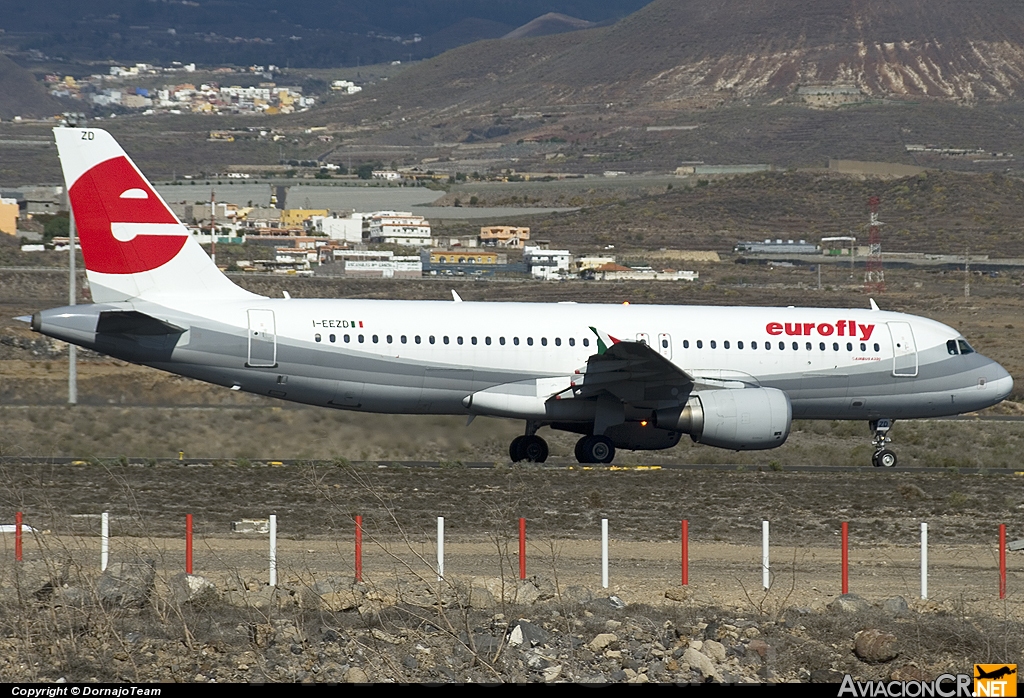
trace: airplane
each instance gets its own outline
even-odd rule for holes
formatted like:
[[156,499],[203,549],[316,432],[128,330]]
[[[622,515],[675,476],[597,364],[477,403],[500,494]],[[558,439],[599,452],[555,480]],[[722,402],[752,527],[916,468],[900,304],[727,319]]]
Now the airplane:
[[888,436],[894,420],[956,415],[995,405],[1011,394],[1013,379],[998,363],[977,353],[958,331],[930,319],[880,310],[872,299],[870,309],[786,307],[710,307],[621,304],[465,302],[453,291],[453,301],[270,298],[243,290],[222,273],[110,134],[96,128],[55,128],[54,132],[94,303],[37,311],[30,319],[34,331],[127,361],[242,391],[328,408],[392,414],[435,414],[500,417],[524,421],[526,430],[509,444],[511,461],[545,462],[550,449],[537,430],[544,426],[581,435],[574,452],[580,463],[611,463],[617,450],[672,449],[685,434],[695,443],[739,451],[777,448],[787,441],[793,419],[866,420],[873,435],[873,466],[894,467],[898,461]]

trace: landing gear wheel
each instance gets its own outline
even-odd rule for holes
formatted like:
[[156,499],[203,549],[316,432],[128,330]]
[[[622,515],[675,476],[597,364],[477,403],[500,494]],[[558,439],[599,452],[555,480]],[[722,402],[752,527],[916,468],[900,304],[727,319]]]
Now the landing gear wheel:
[[523,436],[517,436],[511,443],[509,447],[509,455],[510,459],[513,463],[522,461],[526,458],[523,452],[523,443],[527,437]]
[[891,468],[896,466],[897,462],[897,457],[894,451],[887,449],[883,449],[874,455],[873,460],[875,463],[876,467],[882,467]]
[[548,456],[549,452],[548,446],[543,438],[532,434],[531,436],[519,437],[523,439],[519,446],[519,452],[522,456],[521,460],[536,463],[541,463],[545,462]]
[[586,436],[578,440],[575,451],[577,459],[580,463],[610,463],[614,459],[615,453],[615,449],[613,444],[610,439],[604,436]]

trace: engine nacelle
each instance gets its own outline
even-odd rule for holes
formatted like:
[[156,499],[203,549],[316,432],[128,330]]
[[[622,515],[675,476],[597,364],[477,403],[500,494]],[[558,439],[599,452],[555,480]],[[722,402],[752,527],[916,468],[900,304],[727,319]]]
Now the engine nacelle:
[[781,446],[789,435],[792,418],[792,408],[787,393],[773,388],[739,388],[731,389],[707,390],[692,394],[683,408],[658,410],[655,415],[657,426],[663,429],[677,430],[689,434],[695,443],[733,450],[764,450]]

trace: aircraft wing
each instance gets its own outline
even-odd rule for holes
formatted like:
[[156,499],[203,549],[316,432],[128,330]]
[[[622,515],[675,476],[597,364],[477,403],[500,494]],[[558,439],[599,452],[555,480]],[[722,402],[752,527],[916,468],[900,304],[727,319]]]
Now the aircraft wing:
[[556,397],[562,399],[570,398],[584,399],[608,393],[626,403],[633,404],[684,399],[694,386],[694,378],[644,342],[621,341],[593,329],[598,336],[598,352],[589,358],[585,367],[578,369],[571,378],[571,386]]

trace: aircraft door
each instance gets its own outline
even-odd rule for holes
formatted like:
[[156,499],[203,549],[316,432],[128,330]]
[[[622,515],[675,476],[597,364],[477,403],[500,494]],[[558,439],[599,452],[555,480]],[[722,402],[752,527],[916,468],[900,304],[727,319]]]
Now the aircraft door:
[[666,333],[662,333],[658,335],[658,352],[670,361],[672,357],[672,344],[670,335]]
[[911,325],[905,322],[888,322],[887,325],[891,336],[894,360],[892,375],[899,377],[913,377],[918,375],[918,358],[915,341]]
[[248,359],[246,365],[250,367],[276,367],[276,331],[274,314],[273,310],[257,309],[249,309],[248,314]]

